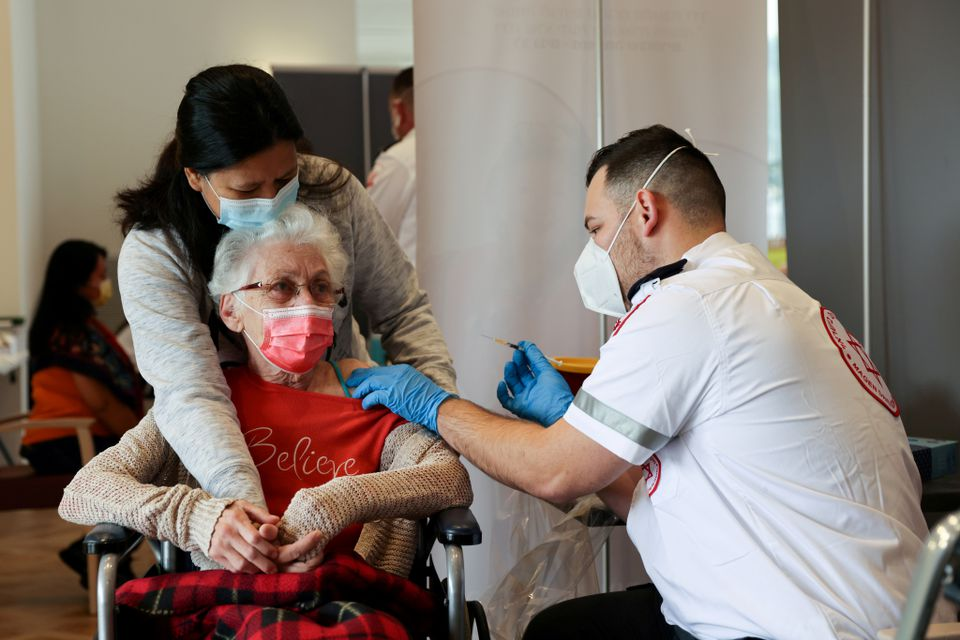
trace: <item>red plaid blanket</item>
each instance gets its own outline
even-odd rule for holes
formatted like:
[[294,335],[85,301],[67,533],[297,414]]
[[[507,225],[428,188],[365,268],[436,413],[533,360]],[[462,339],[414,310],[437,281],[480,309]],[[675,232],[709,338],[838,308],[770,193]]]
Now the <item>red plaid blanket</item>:
[[163,575],[126,582],[117,592],[117,635],[121,638],[181,638],[273,640],[341,639],[345,640],[409,638],[408,633],[422,635],[428,631],[436,615],[436,603],[429,593],[407,580],[373,568],[353,553],[332,556],[313,572],[304,574],[244,575],[222,570]]

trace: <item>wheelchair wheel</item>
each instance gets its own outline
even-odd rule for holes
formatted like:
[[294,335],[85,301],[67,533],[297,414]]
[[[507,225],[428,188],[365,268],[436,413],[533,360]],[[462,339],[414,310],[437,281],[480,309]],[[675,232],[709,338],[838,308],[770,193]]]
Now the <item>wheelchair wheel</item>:
[[482,604],[478,601],[470,601],[466,602],[469,625],[470,630],[475,626],[478,634],[479,640],[490,640],[490,633],[488,624]]

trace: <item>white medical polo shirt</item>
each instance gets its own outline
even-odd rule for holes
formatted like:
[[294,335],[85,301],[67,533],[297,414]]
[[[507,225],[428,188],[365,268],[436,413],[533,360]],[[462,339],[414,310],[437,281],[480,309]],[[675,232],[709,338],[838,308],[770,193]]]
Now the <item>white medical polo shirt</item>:
[[644,478],[634,495],[626,527],[662,597],[665,619],[702,639],[754,637],[778,639],[873,638],[879,629],[896,626],[926,529],[919,505],[920,481],[893,396],[856,339],[827,311],[774,268],[753,246],[738,243],[727,233],[717,233],[689,251],[683,273],[644,284],[633,299],[633,306],[601,350],[600,360],[564,417],[568,423],[615,454],[643,468]]
[[416,264],[417,226],[416,153],[415,130],[411,130],[399,141],[389,147],[378,156],[369,174],[367,181],[368,192],[382,216],[394,234],[411,263]]

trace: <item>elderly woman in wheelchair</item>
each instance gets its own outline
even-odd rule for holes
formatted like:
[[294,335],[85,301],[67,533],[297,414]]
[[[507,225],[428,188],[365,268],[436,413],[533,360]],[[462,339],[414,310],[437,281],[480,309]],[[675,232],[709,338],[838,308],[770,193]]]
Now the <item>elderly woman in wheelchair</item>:
[[376,570],[403,577],[409,574],[417,543],[416,520],[446,508],[470,505],[472,494],[468,475],[454,451],[425,429],[386,411],[364,411],[344,381],[355,368],[366,366],[358,360],[327,361],[323,358],[334,341],[332,316],[336,304],[344,304],[340,282],[348,260],[329,221],[296,204],[274,221],[259,228],[231,230],[218,244],[210,286],[224,325],[236,335],[222,334],[245,348],[248,355],[245,366],[226,367],[225,375],[250,454],[258,467],[269,510],[238,500],[215,498],[196,486],[149,414],[116,445],[91,461],[65,489],[59,512],[64,519],[81,524],[116,523],[191,552],[194,563],[202,569],[228,569],[251,588],[260,588],[287,573],[322,573],[326,559],[340,555],[357,561],[354,552]]

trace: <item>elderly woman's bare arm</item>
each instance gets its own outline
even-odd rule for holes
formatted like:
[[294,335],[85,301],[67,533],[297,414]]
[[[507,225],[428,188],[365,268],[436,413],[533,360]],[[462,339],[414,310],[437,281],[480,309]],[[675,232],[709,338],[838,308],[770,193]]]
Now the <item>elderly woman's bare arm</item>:
[[[468,474],[456,454],[439,438],[418,425],[406,424],[394,430],[387,438],[381,458],[381,471],[377,473],[339,477],[319,487],[302,489],[295,495],[281,521],[280,527],[285,539],[298,539],[315,530],[324,534],[324,544],[349,524],[391,518],[419,519],[445,508],[470,505],[473,497]],[[308,558],[320,552],[318,547]]]
[[158,431],[151,411],[138,425],[126,433],[118,444],[98,455],[78,473],[65,489],[58,513],[63,519],[80,524],[93,525],[102,522],[110,522],[130,528],[150,537],[170,541],[182,550],[208,552],[213,531],[222,512],[233,500],[214,498],[204,491],[185,484],[186,475],[175,454]]

